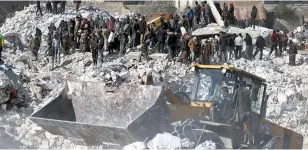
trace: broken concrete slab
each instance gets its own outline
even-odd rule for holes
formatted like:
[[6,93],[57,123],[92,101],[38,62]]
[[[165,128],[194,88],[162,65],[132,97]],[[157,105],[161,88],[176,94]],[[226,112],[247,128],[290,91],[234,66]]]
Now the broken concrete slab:
[[156,149],[177,149],[181,148],[181,139],[178,137],[172,135],[169,133],[165,132],[162,134],[157,134],[152,140],[147,143],[147,147],[153,150]]

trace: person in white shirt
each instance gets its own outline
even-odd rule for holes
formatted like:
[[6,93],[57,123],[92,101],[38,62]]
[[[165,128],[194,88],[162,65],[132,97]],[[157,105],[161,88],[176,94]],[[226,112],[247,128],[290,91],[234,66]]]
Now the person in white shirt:
[[239,34],[235,39],[235,47],[236,45],[235,52],[235,59],[240,59],[241,57],[242,50],[243,44],[243,38],[241,33],[239,33]]

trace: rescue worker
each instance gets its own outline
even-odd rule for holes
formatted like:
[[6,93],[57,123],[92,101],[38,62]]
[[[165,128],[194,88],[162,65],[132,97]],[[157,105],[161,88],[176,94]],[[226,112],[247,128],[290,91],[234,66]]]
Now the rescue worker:
[[109,30],[108,31],[106,24],[102,30],[102,34],[104,39],[104,50],[107,51],[108,49],[108,38],[110,33]]
[[263,50],[265,46],[265,39],[259,34],[256,40],[256,50],[253,56],[254,59],[259,51],[260,53],[260,58],[259,56],[260,60],[262,60],[263,54]]
[[186,29],[184,30],[189,31],[190,29],[190,25],[191,27],[190,22],[187,18],[186,15],[183,15],[182,18],[182,26]]
[[128,30],[127,30],[129,27],[128,28],[129,24],[126,24],[123,30],[120,35],[121,35],[121,43],[120,54],[118,55],[122,56],[126,53],[126,49],[128,45],[129,40],[128,35]]
[[3,61],[2,58],[2,52],[4,48],[4,37],[0,32],[0,62]]
[[62,45],[61,43],[62,48],[64,51],[62,52],[66,55],[69,55],[70,51],[69,52],[70,48],[70,38],[69,34],[67,30],[63,30],[62,35],[62,40],[61,38],[62,42]]
[[46,10],[50,13],[52,13],[52,6],[51,1],[47,1],[46,4]]
[[80,43],[81,51],[84,52],[91,52],[90,47],[90,39],[88,30],[84,30],[84,31],[81,36],[80,39]]
[[235,36],[237,35],[233,35],[229,37],[228,40],[228,46],[229,60],[233,59],[232,58],[233,55],[234,57],[235,45]]
[[157,50],[159,50],[156,52],[161,53],[165,51],[165,42],[167,37],[167,33],[165,29],[165,26],[161,26],[159,30],[157,32],[157,36],[156,34],[158,42],[158,48]]
[[149,59],[148,54],[148,46],[150,42],[150,41],[148,38],[147,40],[142,42],[141,47],[141,53],[139,57],[139,62],[141,62],[141,58],[144,57],[145,57],[146,61],[147,60]]
[[188,45],[190,50],[190,58],[191,62],[195,62],[196,58],[197,46],[197,42],[198,42],[196,37],[194,37],[189,41]]
[[277,33],[279,37],[278,46],[279,54],[279,58],[282,54],[283,50],[283,45],[285,40],[283,34],[278,30],[280,29],[277,29]]
[[194,14],[193,9],[191,9],[188,5],[188,11],[186,15],[188,20],[189,20],[189,27],[187,31],[190,31],[193,27],[194,25],[193,24]]
[[57,14],[58,13],[57,6],[57,1],[52,1],[52,12],[53,14]]
[[218,38],[217,36],[214,36],[211,41],[212,52],[212,56],[214,56],[214,54],[217,54],[219,52],[219,48],[218,43],[219,45]]
[[174,31],[171,27],[167,33],[167,38],[166,43],[168,51],[168,59],[171,60],[174,58],[175,55],[176,45],[177,36],[176,38],[176,32],[174,32]]
[[99,45],[99,33],[95,32],[97,33],[92,33],[91,38],[90,48],[91,48],[93,62],[94,66],[97,66],[98,53]]
[[232,2],[230,2],[229,5],[228,16],[229,24],[235,24],[235,22],[234,19],[235,21],[234,16],[234,7]]
[[227,51],[228,38],[225,33],[226,32],[221,32],[220,34],[219,41],[219,57],[220,61],[227,61],[227,56],[228,58]]
[[31,51],[34,56],[36,61],[38,60],[38,53],[40,46],[40,42],[39,37],[35,35],[33,38],[31,35],[30,47]]
[[201,63],[205,65],[210,65],[210,62],[212,54],[212,50],[211,43],[210,44],[209,40],[205,39],[202,43],[201,49],[200,60],[201,58]]
[[255,5],[252,6],[251,17],[251,22],[254,30],[255,28],[255,27],[256,21],[255,23],[257,14],[257,9]]
[[269,54],[270,57],[272,53],[275,49],[275,55],[277,58],[278,54],[279,56],[277,46],[279,39],[279,37],[275,30],[274,30],[271,36],[271,50]]
[[40,4],[40,1],[36,1],[37,8],[36,12],[36,16],[38,13],[39,12],[41,16],[43,16]]
[[235,52],[235,59],[240,59],[241,57],[242,50],[243,46],[243,40],[242,35],[240,32],[239,34],[235,39],[235,47],[236,45]]
[[146,20],[145,22],[145,18],[143,15],[141,18],[141,22],[140,20],[138,25],[139,25],[140,42],[141,44],[142,42],[140,41],[144,41],[144,36],[146,31],[147,25]]
[[294,66],[297,64],[295,62],[296,58],[297,50],[296,43],[295,45],[291,39],[289,42],[289,65]]
[[253,54],[252,40],[251,36],[247,33],[246,32],[246,36],[244,40],[246,45],[246,52],[247,58],[248,60],[252,60],[253,55],[252,52]]
[[75,8],[76,12],[80,11],[79,10],[79,9],[81,2],[80,0],[74,0]]
[[235,114],[232,119],[233,120],[241,127],[243,128],[245,122],[246,128],[246,132],[248,136],[249,141],[252,145],[252,137],[251,139],[252,128],[251,121],[252,123],[251,112],[251,108],[250,91],[251,90],[246,87],[246,82],[244,81],[239,81],[238,85],[234,92],[233,97],[233,106],[237,106],[235,109]]
[[64,14],[65,12],[65,10],[66,0],[64,0],[60,2],[61,14]]
[[53,35],[52,45],[53,49],[51,54],[52,56],[51,55],[52,59],[52,69],[51,67],[52,71],[55,67],[56,63],[60,63],[61,57],[60,59],[61,54],[60,47],[60,38],[58,33],[54,32]]
[[194,11],[195,9],[194,15],[195,25],[199,24],[200,22],[201,11],[201,7],[199,3],[196,1],[195,2],[195,6]]

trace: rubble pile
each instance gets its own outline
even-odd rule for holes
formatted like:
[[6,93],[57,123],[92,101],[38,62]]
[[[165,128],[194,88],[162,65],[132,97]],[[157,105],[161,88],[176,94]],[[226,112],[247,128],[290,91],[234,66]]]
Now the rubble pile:
[[[30,96],[29,107],[24,109],[13,109],[12,111],[0,113],[0,148],[2,144],[1,141],[1,136],[8,136],[21,144],[20,148],[68,148],[73,149],[96,148],[107,148],[103,146],[93,147],[82,146],[74,143],[72,139],[53,135],[34,124],[28,118],[34,109],[40,108],[47,102],[52,100],[54,95],[60,91],[64,79],[83,81],[103,82],[107,86],[119,86],[124,83],[130,83],[134,84],[139,83],[141,77],[145,74],[152,74],[156,84],[161,84],[166,81],[175,81],[184,76],[188,66],[177,62],[171,62],[166,60],[166,54],[157,54],[155,53],[150,55],[151,60],[147,61],[138,62],[140,52],[131,51],[121,58],[116,55],[108,55],[104,54],[104,63],[100,63],[97,67],[93,67],[90,53],[76,53],[63,57],[60,64],[52,71],[50,71],[49,57],[43,57],[47,48],[46,38],[48,24],[55,22],[56,27],[60,20],[75,17],[73,12],[69,6],[67,14],[52,15],[48,13],[41,17],[35,15],[36,8],[33,4],[21,11],[16,13],[14,17],[8,19],[0,29],[0,33],[11,33],[15,32],[21,35],[22,42],[28,46],[28,36],[33,33],[36,26],[43,31],[43,36],[38,63],[34,63],[31,59],[29,50],[21,54],[18,50],[16,54],[11,54],[11,49],[7,49],[3,52],[5,63],[13,65],[14,68],[21,70],[23,85]],[[270,58],[267,56],[267,60],[258,60],[250,61],[242,59],[232,62],[233,65],[258,75],[266,79],[268,86],[267,94],[270,94],[268,105],[267,118],[285,127],[290,128],[308,137],[308,127],[306,114],[307,98],[308,72],[305,71],[308,67],[307,61],[308,57],[304,56],[298,56],[297,62],[300,65],[293,67],[288,66],[288,57],[284,56],[280,58]],[[123,148],[126,149],[139,149],[150,148],[163,149],[185,147],[181,144],[186,143],[186,147],[190,147],[191,143],[185,139],[180,139],[177,137],[170,137],[174,143],[163,144],[167,141],[155,141],[155,138],[147,144],[143,142],[137,142]],[[5,88],[10,85],[9,80],[4,73],[0,70],[0,102],[7,100],[9,96]],[[215,147],[211,141],[207,141],[197,146],[197,149],[214,149]],[[88,11],[85,9],[81,9],[81,14],[85,16],[90,14],[94,15],[98,13],[103,13],[94,10]],[[248,29],[244,31],[232,31],[235,32],[251,32],[256,33]],[[265,36],[271,32],[267,30],[261,35]],[[263,53],[268,55],[268,50]],[[159,134],[156,136],[164,136]]]

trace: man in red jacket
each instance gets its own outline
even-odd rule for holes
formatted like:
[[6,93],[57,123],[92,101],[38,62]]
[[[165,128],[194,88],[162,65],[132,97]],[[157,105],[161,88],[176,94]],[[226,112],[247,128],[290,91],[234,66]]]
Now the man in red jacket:
[[272,42],[271,50],[269,55],[270,57],[272,53],[275,48],[275,56],[278,56],[278,51],[277,46],[279,39],[279,35],[275,32],[277,31],[273,31],[272,35],[271,36],[271,44]]

